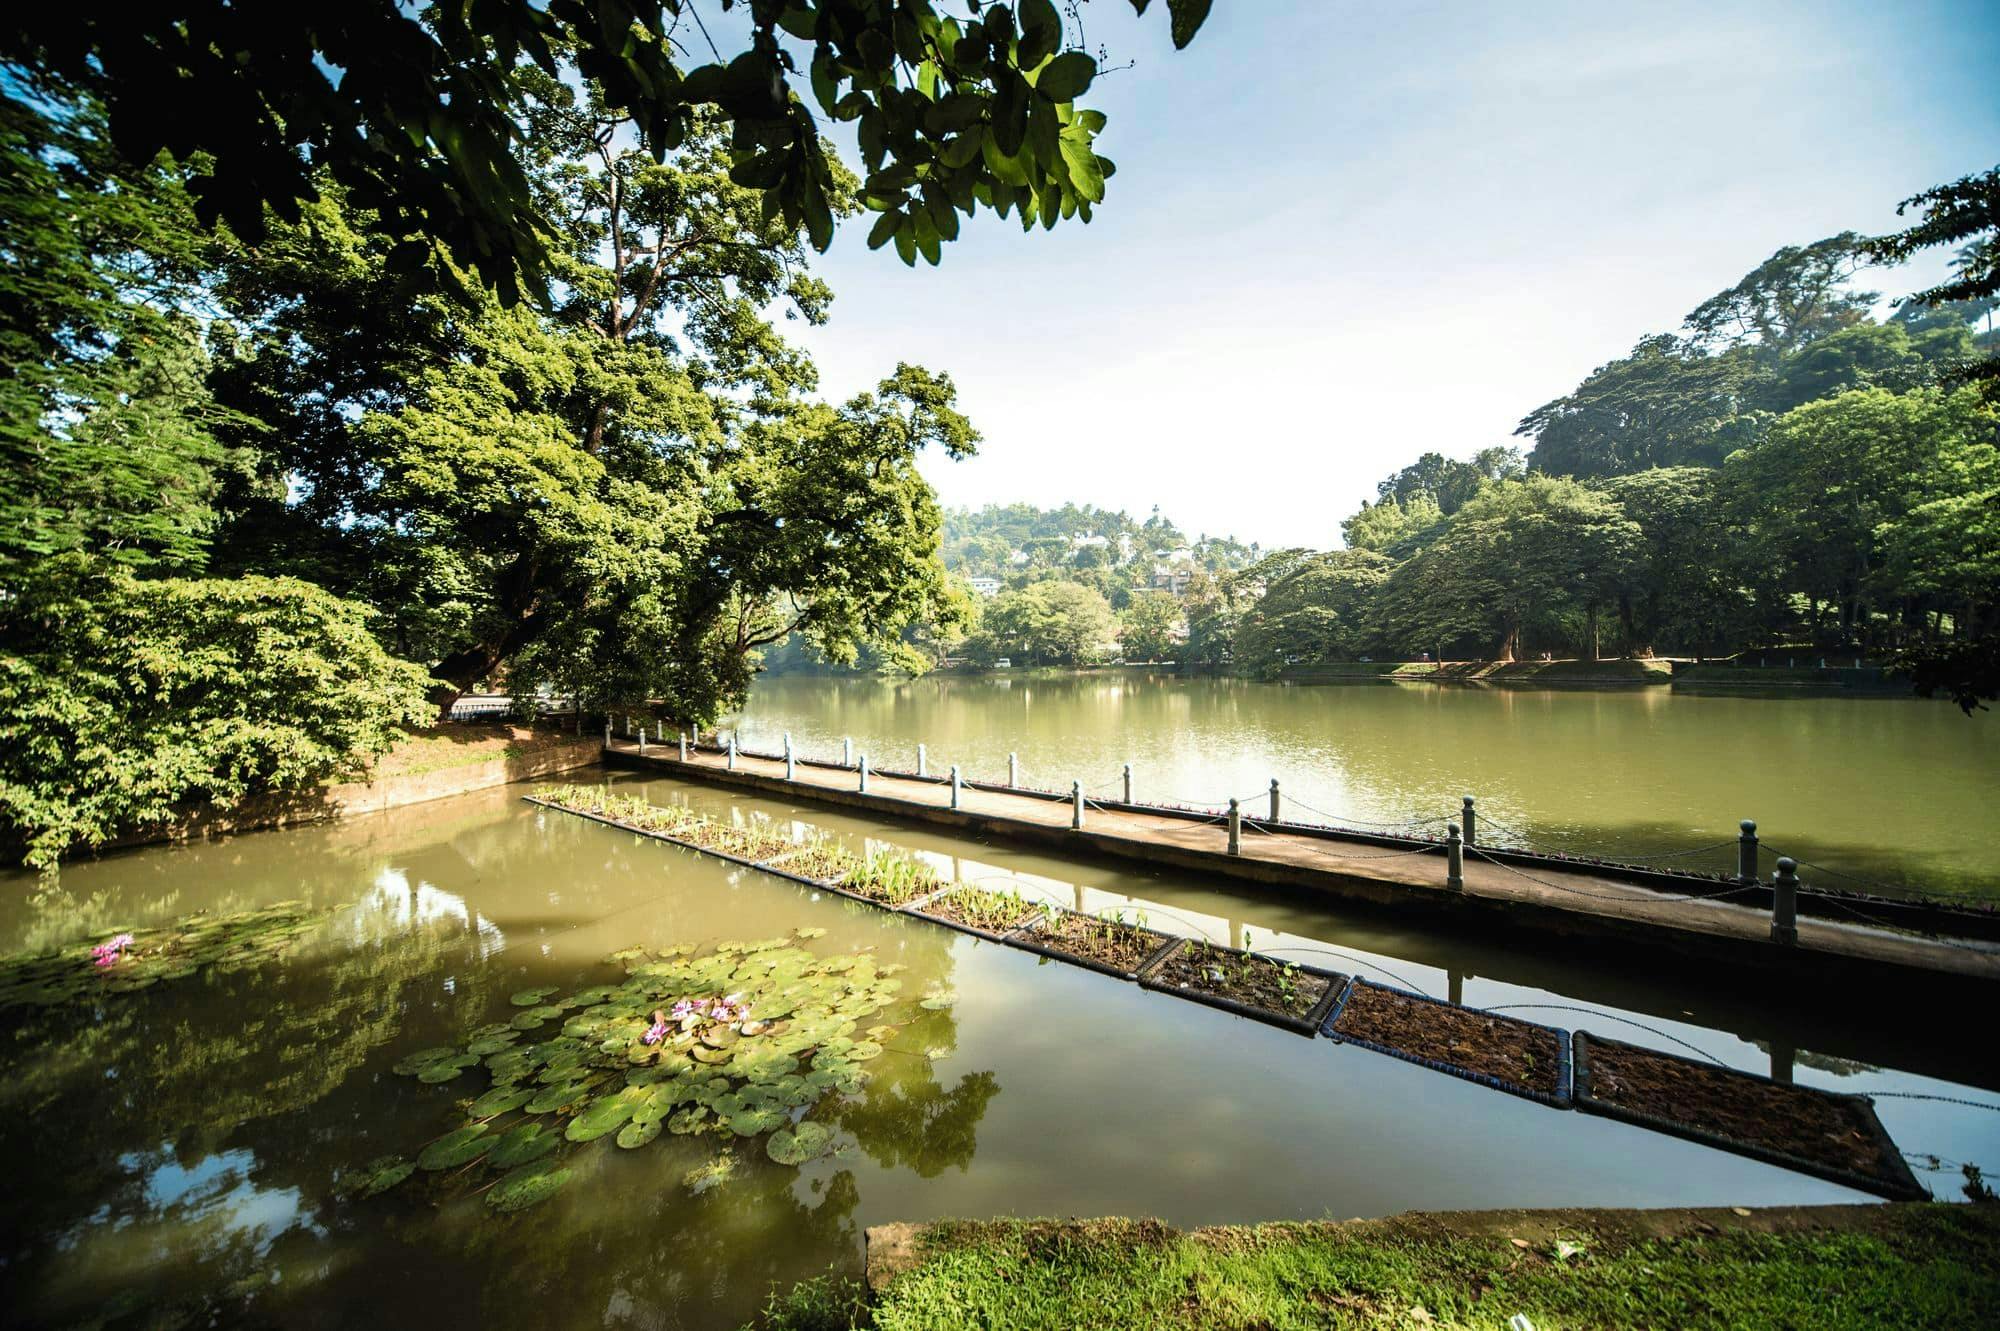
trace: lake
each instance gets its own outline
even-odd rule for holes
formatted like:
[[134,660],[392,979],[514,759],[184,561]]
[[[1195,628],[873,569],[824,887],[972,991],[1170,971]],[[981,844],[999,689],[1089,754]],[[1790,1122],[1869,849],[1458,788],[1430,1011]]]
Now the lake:
[[1377,684],[1289,685],[1118,672],[1064,675],[933,677],[909,682],[783,677],[761,679],[736,727],[749,747],[774,751],[788,730],[803,753],[837,757],[847,736],[880,768],[912,768],[920,741],[935,771],[957,762],[968,778],[1004,779],[1008,752],[1018,753],[1022,783],[1067,791],[1073,779],[1098,798],[1120,791],[1124,763],[1133,765],[1135,799],[1208,806],[1238,796],[1259,817],[1274,777],[1291,816],[1366,829],[1436,831],[1475,795],[1485,840],[1733,873],[1738,821],[1755,819],[1765,845],[1806,863],[1805,883],[1858,890],[2000,899],[2000,841],[1992,834],[2000,801],[2000,720],[1932,700],[1802,695],[1692,696],[1661,687],[1613,690]]
[[[1601,1118],[1557,1111],[1363,1050],[1305,1038],[525,803],[514,786],[321,827],[131,852],[72,865],[53,899],[19,873],[0,883],[0,953],[46,947],[90,931],[291,899],[336,912],[282,960],[233,972],[211,971],[79,1006],[0,1014],[0,1142],[10,1179],[0,1194],[0,1301],[14,1323],[63,1324],[95,1317],[313,1326],[735,1327],[777,1286],[828,1270],[858,1271],[865,1226],[946,1216],[1152,1214],[1183,1225],[1497,1206],[1763,1204],[1865,1200],[1840,1186]],[[485,1076],[431,1086],[390,1071],[397,1060],[518,1012],[509,997],[526,986],[598,984],[618,974],[603,958],[620,949],[767,937],[823,928],[812,950],[869,950],[900,966],[907,998],[948,987],[958,999],[941,1012],[903,1003],[868,1085],[814,1113],[836,1130],[839,1152],[795,1170],[772,1163],[754,1138],[724,1153],[709,1139],[665,1135],[635,1151],[602,1140],[574,1148],[579,1181],[536,1210],[496,1218],[472,1198],[434,1203],[408,1186],[365,1201],[336,1196],[339,1174],[378,1155],[410,1154],[457,1123]],[[1154,928],[1253,944],[1297,960],[1840,1089],[1997,1100],[1984,1047],[1843,1012],[1800,1015],[1677,977],[1411,929],[1325,905],[1186,876],[1096,865],[678,782],[617,776],[618,787],[729,819],[759,812],[832,832],[857,849],[884,842],[917,849],[961,877],[1092,910],[1144,911]],[[806,736],[936,734],[939,758],[1014,749],[1051,771],[1066,732],[1109,754],[1122,736],[1145,770],[1203,774],[1197,755],[1232,729],[1269,736],[1312,706],[1329,712],[1316,753],[1354,755],[1390,741],[1356,691],[1286,696],[1208,686],[1083,681],[1049,686],[781,686],[760,690],[757,715]],[[1882,1099],[1880,1117],[1939,1196],[1957,1195],[1961,1160],[2000,1166],[2000,1115],[1932,1100]],[[1506,715],[1660,715],[1681,703],[1585,695],[1556,701],[1385,695],[1450,731],[1483,705]],[[1449,771],[1371,793],[1385,816],[1396,790],[1424,800],[1457,790]],[[1109,689],[1124,725],[1089,723],[1085,698]],[[1242,781],[1258,771],[1242,746],[1220,771]]]

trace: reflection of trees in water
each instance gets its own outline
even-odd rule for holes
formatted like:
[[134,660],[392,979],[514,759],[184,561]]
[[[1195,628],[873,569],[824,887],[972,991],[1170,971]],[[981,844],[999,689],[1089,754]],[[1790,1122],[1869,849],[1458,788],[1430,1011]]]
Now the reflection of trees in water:
[[[157,1237],[179,1269],[147,1269],[147,1263],[121,1264],[93,1297],[109,1298],[123,1280],[186,1282],[191,1262],[217,1284],[249,1273],[240,1246],[198,1232],[231,1225],[232,1206],[190,1212],[183,1197],[160,1180],[213,1169],[220,1156],[243,1157],[230,1167],[250,1193],[322,1193],[325,1168],[313,1148],[344,1134],[340,1124],[290,1124],[241,1150],[222,1150],[239,1132],[315,1106],[400,1031],[418,988],[427,986],[465,938],[461,930],[427,926],[335,951],[310,945],[289,957],[233,973],[213,969],[100,1003],[34,1010],[0,1036],[0,1113],[12,1177],[0,1200],[0,1229],[13,1238],[5,1263],[10,1281],[23,1278],[44,1261],[90,1263],[103,1228],[114,1224]],[[491,998],[475,973],[448,1000],[464,1016],[491,1008]]]
[[956,1045],[956,1026],[948,1012],[926,1012],[896,1037],[895,1047],[872,1064],[873,1077],[860,1093],[833,1107],[827,1118],[852,1134],[862,1150],[883,1167],[907,1166],[922,1178],[933,1178],[952,1165],[965,1170],[975,1153],[977,1126],[1000,1087],[993,1073],[984,1070],[965,1075],[948,1091],[938,1082],[928,1050],[947,1052]]
[[[352,1203],[330,1197],[331,1166],[435,1130],[457,1102],[487,1088],[482,1076],[430,1087],[387,1076],[381,1049],[417,1022],[458,1033],[507,1014],[517,967],[482,965],[476,908],[464,919],[418,917],[382,938],[383,920],[355,914],[281,963],[228,975],[207,972],[94,1008],[41,1012],[0,1031],[0,1124],[14,1172],[0,1199],[0,1298],[39,1317],[82,1316],[107,1307],[305,1324],[463,1320],[470,1309],[494,1324],[739,1325],[773,1289],[859,1260],[858,1180],[837,1158],[800,1171],[768,1160],[763,1141],[663,1138],[633,1152],[601,1140],[571,1154],[583,1177],[528,1217],[496,1221],[475,1198],[438,1209],[393,1196]],[[874,946],[883,962],[902,963],[908,1016],[858,1094],[814,1115],[845,1130],[868,1159],[930,1177],[973,1158],[977,1124],[999,1086],[986,1071],[940,1086],[926,1054],[956,1049],[956,1020],[914,1005],[927,990],[950,987],[955,934],[860,907],[825,947]],[[470,882],[437,858],[456,859],[456,848],[442,845],[409,866],[411,881]],[[696,1194],[685,1178],[725,1148],[734,1160],[723,1182]]]

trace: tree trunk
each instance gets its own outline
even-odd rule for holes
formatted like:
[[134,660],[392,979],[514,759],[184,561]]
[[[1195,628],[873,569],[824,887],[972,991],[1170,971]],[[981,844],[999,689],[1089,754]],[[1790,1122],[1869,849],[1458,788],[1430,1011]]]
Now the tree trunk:
[[1503,634],[1498,651],[1498,659],[1503,662],[1511,662],[1515,660],[1519,645],[1520,625],[1518,620],[1510,617],[1503,622]]
[[1623,641],[1623,652],[1628,658],[1634,655],[1638,646],[1636,633],[1634,612],[1629,593],[1620,592],[1618,610]]
[[1590,659],[1593,663],[1600,659],[1599,609],[1594,601],[1588,606],[1588,634]]

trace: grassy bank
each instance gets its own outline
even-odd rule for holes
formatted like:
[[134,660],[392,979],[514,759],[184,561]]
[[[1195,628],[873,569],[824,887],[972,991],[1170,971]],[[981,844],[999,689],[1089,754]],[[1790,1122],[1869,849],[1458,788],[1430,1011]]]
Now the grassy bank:
[[515,722],[484,725],[451,724],[408,733],[398,739],[393,749],[377,761],[369,776],[375,780],[423,775],[501,758],[525,759],[558,749],[579,739],[571,726],[559,723],[533,727]]
[[1375,1221],[1223,1227],[1181,1233],[1156,1221],[997,1221],[870,1231],[870,1284],[825,1278],[774,1301],[760,1325],[773,1331],[873,1327],[888,1331],[968,1328],[1160,1328],[1505,1327],[1520,1313],[1536,1328],[1937,1327],[2000,1325],[2000,1206],[1903,1205],[1725,1210],[1419,1213]]

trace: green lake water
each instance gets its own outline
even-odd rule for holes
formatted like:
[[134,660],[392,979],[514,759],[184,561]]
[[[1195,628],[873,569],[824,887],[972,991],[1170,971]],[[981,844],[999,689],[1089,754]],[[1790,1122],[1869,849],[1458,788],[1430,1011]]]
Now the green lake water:
[[[28,876],[0,880],[0,953],[44,947],[96,930],[293,899],[342,911],[280,961],[226,975],[212,971],[70,1008],[0,1014],[0,1304],[8,1324],[731,1328],[780,1285],[830,1269],[858,1271],[865,1226],[950,1216],[1144,1214],[1194,1224],[1491,1206],[1753,1204],[1865,1200],[1846,1188],[1600,1118],[1553,1110],[1359,1049],[1301,1037],[521,802],[516,786],[319,827],[113,855],[66,869],[60,898],[34,900]],[[669,1135],[634,1151],[603,1140],[575,1148],[578,1181],[542,1207],[501,1219],[470,1199],[435,1205],[414,1189],[353,1202],[334,1195],[338,1172],[382,1154],[409,1154],[463,1120],[458,1106],[485,1078],[428,1086],[390,1072],[400,1058],[513,1014],[508,995],[531,985],[579,986],[617,978],[603,958],[620,948],[772,937],[803,926],[828,931],[806,946],[830,953],[866,948],[906,968],[898,1031],[859,1092],[813,1111],[837,1133],[839,1153],[796,1170],[773,1164],[754,1139],[735,1148],[726,1180],[702,1182],[717,1143]],[[730,819],[758,813],[920,851],[960,876],[1093,910],[1143,911],[1154,928],[1252,943],[1295,959],[1542,1019],[1831,1087],[2000,1101],[1985,1044],[1858,1009],[1801,1013],[1686,976],[1412,930],[1391,921],[1185,875],[1132,872],[682,783],[617,776],[619,787]],[[1019,750],[1031,773],[1053,772],[1065,735],[1157,770],[1243,782],[1259,772],[1249,747],[1222,747],[1219,735],[1315,731],[1320,755],[1361,754],[1391,742],[1376,705],[1431,719],[1407,740],[1433,764],[1479,706],[1513,716],[1592,735],[1677,713],[1683,701],[1582,694],[1543,699],[1316,691],[1261,711],[1235,686],[1133,687],[1099,724],[1082,700],[1119,682],[1080,680],[1051,688],[781,684],[760,689],[747,730],[776,723],[817,742],[846,731],[877,745],[928,733],[939,761]],[[1926,1100],[1882,1099],[1880,1116],[1940,1196],[1956,1196],[1963,1160],[2000,1170],[2000,1114]],[[1370,794],[1375,811],[1457,794],[1459,771],[1413,773]],[[1791,787],[1717,765],[1726,795],[1782,804]],[[1402,770],[1385,755],[1326,777],[1326,790],[1361,798],[1364,776]],[[1821,726],[1856,747],[1876,719],[1843,713]],[[1878,808],[1897,807],[1880,760],[1858,784]],[[949,1010],[924,1011],[912,1000],[939,986],[958,994]],[[1915,726],[1958,719],[1889,703]],[[1346,720],[1308,724],[1312,705]],[[1624,768],[1584,753],[1598,774]]]
[[2000,898],[2000,719],[1933,700],[1779,694],[1697,697],[1663,688],[1569,690],[1393,684],[1288,685],[1127,673],[929,678],[907,683],[784,676],[760,681],[737,727],[749,748],[775,750],[787,730],[804,753],[836,757],[849,736],[877,768],[909,769],[921,741],[935,771],[957,762],[968,778],[1004,779],[1007,753],[1018,753],[1022,783],[1067,791],[1073,779],[1098,798],[1122,791],[1122,765],[1133,765],[1135,799],[1206,806],[1241,797],[1247,814],[1261,816],[1274,777],[1290,816],[1360,828],[1436,830],[1473,794],[1489,840],[1582,854],[1651,859],[1663,866],[1733,872],[1738,822],[1755,819],[1766,847],[1765,873],[1779,852],[1807,862],[1806,883],[1865,890]]

